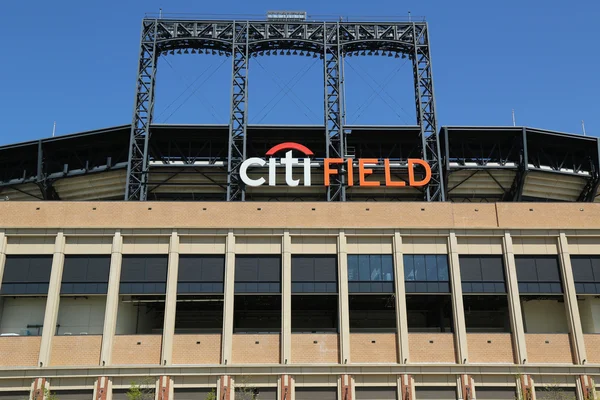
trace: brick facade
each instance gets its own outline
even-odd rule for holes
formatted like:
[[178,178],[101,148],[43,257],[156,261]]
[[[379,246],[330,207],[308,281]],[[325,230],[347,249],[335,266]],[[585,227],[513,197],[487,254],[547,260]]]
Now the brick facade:
[[409,362],[416,363],[456,363],[456,356],[454,339],[454,335],[450,333],[409,333],[409,345],[410,355]]
[[52,340],[52,349],[50,361],[50,366],[95,366],[99,365],[102,340],[102,336],[97,335],[91,336],[55,336]]
[[322,363],[335,364],[339,363],[339,335],[335,334],[292,334],[292,350],[291,363],[298,364],[317,364]]
[[112,365],[119,365],[152,364],[160,365],[162,335],[117,335],[114,339],[112,358]]
[[173,341],[173,364],[177,365],[182,364],[220,364],[221,360],[221,353],[222,335],[218,334],[183,334],[181,335],[175,335]]
[[28,367],[37,367],[41,342],[41,336],[22,336],[20,337],[0,337],[0,367],[15,367],[19,366]]
[[397,337],[395,333],[351,333],[350,340],[351,362],[354,363],[397,363],[398,355]]
[[233,337],[233,357],[232,364],[247,364],[280,363],[280,334],[235,334]]
[[514,363],[513,347],[511,334],[507,333],[469,333],[467,337],[469,359],[467,360],[471,363]]
[[587,353],[587,364],[600,364],[600,334],[585,334],[584,337]]
[[528,358],[526,362],[530,364],[541,363],[556,363],[573,364],[573,359],[570,341],[569,334],[525,334],[526,340]]

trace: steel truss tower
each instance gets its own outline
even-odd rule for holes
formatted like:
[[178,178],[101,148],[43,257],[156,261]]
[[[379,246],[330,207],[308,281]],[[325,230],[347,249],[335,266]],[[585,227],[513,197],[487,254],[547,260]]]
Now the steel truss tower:
[[[381,52],[411,59],[413,68],[417,122],[420,127],[422,158],[431,165],[432,179],[424,191],[424,201],[444,201],[444,195],[440,150],[436,117],[434,91],[427,22],[374,22],[252,21],[143,19],[141,44],[130,145],[126,193],[125,200],[147,200],[148,148],[154,104],[154,91],[158,57],[184,48],[198,53],[227,55],[232,57],[232,87],[229,134],[227,201],[245,200],[245,188],[239,176],[239,168],[246,156],[246,135],[248,120],[248,69],[251,57],[277,52],[282,55],[303,54],[323,58],[324,84],[325,133],[327,157],[342,158],[346,155],[344,123],[344,92],[343,61],[345,56],[377,55]],[[344,174],[339,174],[337,180],[333,180],[327,194],[327,201],[342,201],[346,200]]]

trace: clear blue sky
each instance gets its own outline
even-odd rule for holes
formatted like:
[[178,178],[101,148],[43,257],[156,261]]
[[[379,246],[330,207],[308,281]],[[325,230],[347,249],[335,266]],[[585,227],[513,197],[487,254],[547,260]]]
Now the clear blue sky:
[[[353,0],[307,1],[241,0],[201,1],[160,0],[92,1],[59,0],[51,2],[39,0],[12,1],[2,3],[2,26],[4,34],[0,67],[0,145],[51,136],[53,121],[57,120],[57,135],[131,123],[141,20],[145,12],[176,12],[206,14],[261,14],[271,9],[305,10],[310,14],[353,16],[406,15],[409,9],[413,16],[426,16],[430,26],[438,119],[440,125],[511,125],[511,108],[516,110],[517,124],[575,133],[581,133],[581,119],[585,120],[588,135],[600,135],[600,0],[508,0],[496,1],[480,0],[360,1]],[[231,59],[194,55],[175,55],[159,61],[155,122],[180,123],[226,123],[228,119]],[[303,57],[265,57],[252,60],[250,68],[250,122],[316,124],[323,119],[322,67],[319,61]],[[352,57],[346,65],[348,123],[413,124],[414,120],[411,68],[405,60],[383,57]]]

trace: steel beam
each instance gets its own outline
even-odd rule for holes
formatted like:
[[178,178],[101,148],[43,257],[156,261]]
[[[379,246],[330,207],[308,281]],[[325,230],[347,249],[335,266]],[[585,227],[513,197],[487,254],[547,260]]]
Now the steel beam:
[[246,158],[247,127],[248,87],[248,59],[249,53],[248,49],[249,27],[249,22],[242,23],[234,22],[232,27],[234,34],[232,46],[232,78],[231,109],[229,131],[228,165],[227,196],[226,201],[245,200],[245,187],[240,177],[239,172],[241,164]]
[[158,21],[145,19],[142,24],[142,29],[138,70],[136,82],[135,102],[131,129],[126,188],[125,193],[125,200],[147,200],[148,147],[150,136],[150,125],[152,120],[154,105],[154,91],[158,56],[156,38],[157,40]]
[[[323,41],[324,87],[326,157],[331,158],[344,158],[346,154],[343,126],[343,112],[342,79],[341,75],[343,58],[339,41],[340,33],[340,28],[339,24],[328,25],[323,22],[323,27],[325,34]],[[341,163],[340,168],[340,173],[334,176],[329,187],[327,189],[327,201],[346,201],[345,180],[345,169]]]

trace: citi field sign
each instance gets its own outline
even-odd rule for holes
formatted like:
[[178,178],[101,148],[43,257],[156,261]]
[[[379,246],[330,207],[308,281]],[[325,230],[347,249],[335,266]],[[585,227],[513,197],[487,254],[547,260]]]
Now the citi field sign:
[[[310,149],[298,143],[286,142],[272,147],[266,154],[267,159],[255,157],[246,159],[240,166],[240,178],[247,186],[258,187],[266,183],[270,186],[276,186],[276,171],[278,164],[285,167],[285,181],[288,186],[294,187],[300,185],[300,179],[294,179],[292,173],[294,167],[303,168],[303,186],[311,186],[311,158],[314,154]],[[408,159],[408,182],[402,181],[392,181],[391,176],[390,162],[388,158],[382,160],[385,174],[385,182],[375,181],[367,181],[366,177],[373,174],[372,166],[381,164],[380,159],[370,158],[358,158],[358,186],[371,187],[376,187],[384,185],[390,187],[402,187],[407,186],[418,187],[427,185],[431,178],[431,168],[426,161],[419,159]],[[354,176],[354,163],[355,159],[351,158],[344,159],[340,158],[325,158],[323,162],[324,170],[324,186],[330,186],[331,175],[338,175],[342,173],[338,168],[344,164],[346,165],[346,185],[355,187]],[[264,167],[268,165],[268,177],[250,178],[247,172],[254,167]],[[415,168],[418,164],[426,171],[424,177],[419,180],[415,180]],[[295,158],[291,155],[293,149],[306,155],[302,158]],[[286,150],[285,156],[278,159],[275,155]]]

